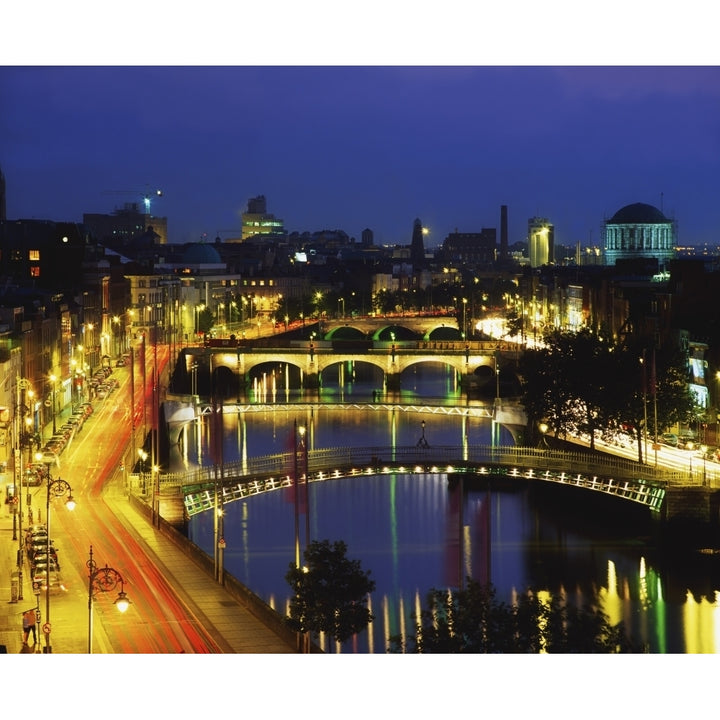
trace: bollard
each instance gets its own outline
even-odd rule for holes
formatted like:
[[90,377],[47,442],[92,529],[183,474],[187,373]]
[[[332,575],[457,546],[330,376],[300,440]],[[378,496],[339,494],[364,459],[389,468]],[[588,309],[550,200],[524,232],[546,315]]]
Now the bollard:
[[19,587],[19,579],[17,570],[11,573],[11,603],[18,603]]

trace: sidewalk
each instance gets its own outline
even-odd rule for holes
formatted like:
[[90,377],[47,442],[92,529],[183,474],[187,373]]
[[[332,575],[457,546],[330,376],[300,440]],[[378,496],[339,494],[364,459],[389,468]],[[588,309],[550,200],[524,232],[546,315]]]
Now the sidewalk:
[[[145,548],[149,558],[180,592],[183,601],[195,617],[210,631],[225,653],[252,654],[295,653],[295,647],[279,636],[238,602],[150,523],[136,510],[121,492],[109,490],[104,497],[113,512]],[[23,569],[22,599],[11,603],[11,578],[16,569],[18,540],[13,540],[13,520],[9,505],[0,504],[0,649],[8,653],[26,653],[41,652],[46,639],[41,631],[37,646],[33,646],[31,635],[29,647],[22,646],[22,612],[39,605],[42,625],[45,611],[45,592],[37,597],[33,594],[27,560]],[[87,584],[72,582],[73,589],[65,591],[57,590],[51,593],[51,644],[53,654],[87,654],[88,623],[88,606]],[[93,632],[93,653],[114,653],[103,630],[101,617],[95,613]]]

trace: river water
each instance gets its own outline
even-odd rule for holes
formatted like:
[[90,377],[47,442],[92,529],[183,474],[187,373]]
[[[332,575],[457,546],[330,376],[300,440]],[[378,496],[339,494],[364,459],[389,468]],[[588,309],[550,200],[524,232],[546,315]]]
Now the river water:
[[[301,517],[301,546],[309,540],[345,541],[350,559],[358,559],[376,583],[370,606],[375,618],[368,631],[340,646],[321,637],[321,644],[327,652],[385,653],[390,636],[413,633],[412,614],[418,611],[430,589],[456,586],[460,575],[494,583],[499,600],[509,601],[527,588],[566,595],[579,604],[597,592],[612,623],[624,621],[631,636],[653,653],[713,653],[720,649],[720,574],[715,557],[668,559],[654,549],[643,521],[616,511],[617,506],[582,508],[578,498],[545,493],[532,486],[466,487],[461,505],[462,523],[446,475],[375,475],[310,484],[308,514]],[[294,425],[307,428],[308,450],[354,446],[413,447],[424,437],[429,445],[512,444],[510,433],[485,418],[442,414],[440,409],[422,412],[392,408],[369,409],[337,408],[332,402],[369,402],[374,386],[347,382],[325,388],[315,405],[223,414],[223,458],[226,462],[292,450]],[[276,609],[286,610],[290,592],[284,577],[295,556],[295,506],[282,490],[225,505],[225,569]],[[209,422],[197,421],[187,426],[171,458],[171,470],[212,464]],[[441,374],[405,379],[400,399],[405,403],[441,397],[445,406],[465,402],[450,376]],[[212,513],[205,513],[190,520],[189,538],[212,556],[214,536]],[[300,399],[265,382],[254,386],[250,401]]]

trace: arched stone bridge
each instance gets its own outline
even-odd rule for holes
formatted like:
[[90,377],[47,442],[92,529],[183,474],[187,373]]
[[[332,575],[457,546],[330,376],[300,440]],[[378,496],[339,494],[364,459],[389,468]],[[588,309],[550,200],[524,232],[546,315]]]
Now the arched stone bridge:
[[463,446],[435,447],[340,448],[272,455],[218,467],[204,468],[192,473],[161,476],[160,481],[160,495],[182,497],[185,514],[190,517],[221,504],[243,499],[261,493],[292,487],[294,477],[314,483],[347,477],[395,473],[416,474],[476,475],[503,478],[521,478],[541,482],[549,482],[612,496],[624,501],[646,506],[654,513],[660,513],[669,487],[683,482],[682,474],[606,456],[519,447]]
[[485,379],[502,377],[503,370],[515,372],[515,366],[522,350],[516,343],[491,341],[340,341],[296,340],[286,342],[284,347],[274,343],[264,345],[228,341],[226,346],[190,347],[185,349],[183,372],[186,384],[193,385],[193,373],[209,378],[214,382],[223,373],[231,375],[233,379],[225,385],[249,387],[251,371],[265,364],[274,365],[285,363],[298,369],[305,387],[314,388],[318,386],[323,371],[334,366],[367,363],[383,371],[388,390],[399,390],[401,373],[417,363],[439,363],[450,366],[456,371],[463,387],[472,387],[478,373],[485,373]]

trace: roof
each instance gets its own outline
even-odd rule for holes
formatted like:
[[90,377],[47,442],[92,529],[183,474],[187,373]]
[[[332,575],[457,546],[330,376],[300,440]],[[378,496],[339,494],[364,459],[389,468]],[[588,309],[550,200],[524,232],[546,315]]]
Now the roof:
[[183,255],[184,261],[188,264],[216,264],[223,262],[217,250],[209,244],[201,243],[190,243],[185,249]]
[[625,206],[617,211],[609,221],[609,223],[632,224],[667,223],[671,221],[658,209],[651,205],[643,203],[636,203]]

